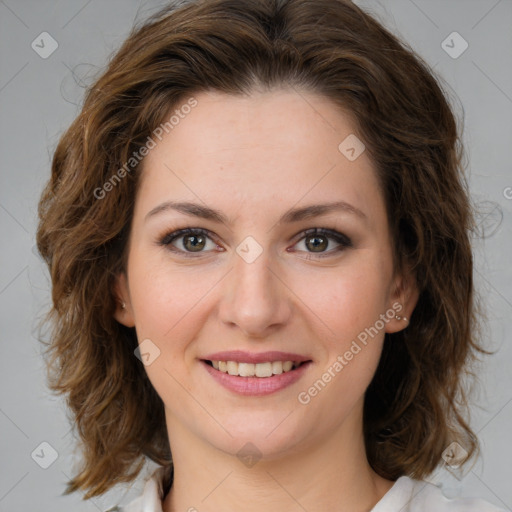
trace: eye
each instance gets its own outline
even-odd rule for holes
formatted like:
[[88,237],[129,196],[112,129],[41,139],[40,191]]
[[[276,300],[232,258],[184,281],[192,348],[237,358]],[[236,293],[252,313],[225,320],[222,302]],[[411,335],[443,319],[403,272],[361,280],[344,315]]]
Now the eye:
[[207,252],[202,250],[208,247],[208,243],[206,242],[210,241],[211,245],[210,249],[214,249],[219,246],[213,242],[208,231],[200,228],[187,228],[172,232],[166,235],[160,240],[160,244],[166,246],[174,252],[184,253],[186,256],[196,253]]
[[[335,253],[339,253],[345,249],[353,246],[352,241],[345,235],[337,231],[323,228],[313,228],[303,233],[303,236],[296,245],[302,243],[308,253],[307,259],[312,259],[316,257],[321,258],[331,256]],[[336,245],[331,249],[333,239]]]

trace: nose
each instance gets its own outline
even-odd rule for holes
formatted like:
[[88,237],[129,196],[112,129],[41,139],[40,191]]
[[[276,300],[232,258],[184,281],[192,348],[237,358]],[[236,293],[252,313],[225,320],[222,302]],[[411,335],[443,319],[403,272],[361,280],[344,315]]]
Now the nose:
[[288,322],[291,314],[291,292],[285,283],[284,276],[280,275],[279,267],[272,262],[268,256],[266,249],[255,261],[249,263],[237,254],[233,254],[234,267],[224,280],[221,302],[219,309],[220,320],[232,329],[237,328],[247,337],[254,338],[264,338],[277,330]]

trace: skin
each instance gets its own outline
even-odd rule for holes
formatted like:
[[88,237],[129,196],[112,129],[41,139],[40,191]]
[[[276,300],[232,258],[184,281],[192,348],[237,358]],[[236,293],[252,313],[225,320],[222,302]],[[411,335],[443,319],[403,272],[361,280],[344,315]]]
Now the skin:
[[[114,314],[119,322],[136,329],[139,341],[150,339],[161,353],[145,370],[165,405],[167,426],[175,467],[174,485],[162,504],[165,512],[187,511],[194,506],[199,512],[234,511],[260,511],[263,503],[266,511],[368,512],[394,484],[378,476],[368,464],[364,447],[362,415],[364,394],[377,368],[385,334],[407,328],[407,322],[393,318],[306,406],[298,401],[298,394],[312,386],[361,333],[398,302],[404,306],[399,315],[410,317],[418,297],[415,283],[405,271],[395,275],[384,199],[367,151],[351,162],[338,149],[339,143],[356,130],[352,119],[327,99],[309,92],[283,89],[240,97],[211,92],[194,95],[199,104],[146,156],[134,210],[126,272],[119,275],[114,292],[127,306]],[[209,353],[234,349],[256,352],[279,350],[305,355],[314,362],[300,380],[287,388],[267,396],[240,396],[220,386],[205,370],[200,360]],[[288,209],[343,200],[364,213],[364,218],[349,211],[339,211],[290,223],[277,222]],[[149,212],[166,201],[190,201],[219,210],[230,219],[225,223],[202,219],[168,209],[147,217]],[[201,252],[186,257],[183,237],[172,242],[178,253],[159,243],[169,232],[186,228],[204,228],[212,233]],[[313,227],[337,230],[352,239],[352,246],[337,252],[335,239],[321,237],[323,252],[317,252],[302,232]],[[255,239],[263,251],[253,263],[247,263],[235,250],[248,235]],[[249,440],[258,450],[262,458],[251,468],[243,464],[236,454]]]

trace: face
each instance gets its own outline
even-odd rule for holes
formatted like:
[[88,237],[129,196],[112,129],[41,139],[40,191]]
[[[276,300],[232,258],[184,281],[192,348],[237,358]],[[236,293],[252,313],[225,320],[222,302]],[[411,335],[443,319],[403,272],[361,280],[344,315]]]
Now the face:
[[233,455],[250,440],[265,457],[274,457],[340,434],[349,425],[359,430],[364,393],[375,372],[382,349],[384,333],[402,330],[406,325],[394,315],[410,316],[415,295],[400,276],[394,275],[391,243],[384,200],[374,169],[366,152],[352,151],[341,143],[356,130],[350,118],[324,97],[284,89],[241,98],[212,92],[196,94],[197,105],[146,156],[135,204],[126,272],[120,276],[115,292],[127,305],[115,317],[125,325],[134,326],[147,361],[146,372],[164,403],[172,448],[173,434],[190,437]]

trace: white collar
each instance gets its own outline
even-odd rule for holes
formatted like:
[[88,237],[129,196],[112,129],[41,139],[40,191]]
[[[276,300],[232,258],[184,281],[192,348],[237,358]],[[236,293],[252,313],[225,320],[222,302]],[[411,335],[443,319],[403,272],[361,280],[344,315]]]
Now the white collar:
[[[434,509],[438,512],[454,512],[462,510],[469,512],[504,512],[503,510],[485,501],[475,498],[455,499],[447,499],[443,494],[440,487],[429,482],[412,479],[407,476],[401,476],[374,507],[371,512],[393,512],[397,511],[408,512],[419,512],[430,511]],[[142,495],[124,507],[115,507],[105,512],[163,512],[162,505],[164,497],[164,482],[168,481],[172,466],[162,466],[153,472],[150,478],[146,481]]]
[[162,504],[164,497],[164,481],[168,479],[171,466],[162,466],[155,470],[145,484],[142,495],[137,498],[124,507],[115,507],[106,511],[107,512],[162,512]]

